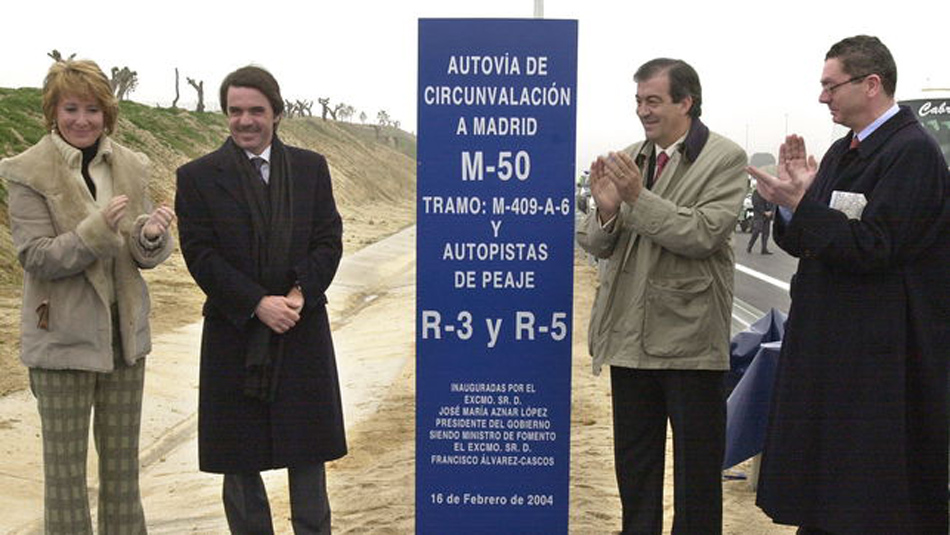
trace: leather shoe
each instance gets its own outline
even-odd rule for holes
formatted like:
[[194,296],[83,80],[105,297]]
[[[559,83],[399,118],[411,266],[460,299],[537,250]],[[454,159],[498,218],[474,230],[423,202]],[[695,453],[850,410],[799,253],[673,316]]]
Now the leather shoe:
[[773,253],[767,250],[765,250],[760,253],[763,255],[772,255]]

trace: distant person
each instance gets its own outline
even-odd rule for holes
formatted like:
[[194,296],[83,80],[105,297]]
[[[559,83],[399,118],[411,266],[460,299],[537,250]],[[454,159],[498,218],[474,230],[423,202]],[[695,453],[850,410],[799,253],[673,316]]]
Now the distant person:
[[637,112],[647,140],[595,160],[591,167],[591,188],[596,206],[577,229],[578,244],[592,254],[609,260],[601,275],[588,335],[596,375],[604,364],[611,366],[615,464],[623,512],[623,534],[660,534],[662,528],[664,464],[668,419],[673,428],[675,489],[673,534],[718,535],[722,530],[721,468],[725,445],[725,407],[723,377],[729,366],[729,345],[735,257],[730,242],[747,188],[746,155],[737,144],[709,130],[700,120],[702,98],[700,80],[694,69],[682,60],[659,58],[643,64],[635,74]]
[[878,38],[860,35],[835,43],[825,56],[819,101],[829,107],[833,121],[851,130],[831,146],[818,166],[799,136],[789,136],[781,147],[777,177],[750,167],[762,196],[782,207],[775,224],[777,244],[800,261],[791,290],[791,306],[776,379],[769,426],[762,460],[757,504],[777,523],[801,526],[798,534],[929,535],[948,532],[947,481],[948,477],[947,364],[950,341],[950,235],[947,218],[950,177],[938,147],[909,110],[894,103],[897,68],[888,48]]
[[576,205],[579,212],[584,214],[588,213],[589,209],[589,197],[586,191],[583,183],[578,183],[577,187],[576,200]]
[[330,534],[330,508],[326,490],[324,462],[346,455],[343,418],[336,364],[324,297],[342,255],[342,225],[332,194],[330,175],[325,157],[313,152],[283,144],[276,134],[284,108],[278,82],[264,69],[250,65],[230,73],[220,85],[220,107],[228,117],[230,136],[220,149],[178,168],[176,208],[179,213],[182,251],[191,274],[206,295],[201,353],[199,404],[199,464],[202,471],[224,474],[223,501],[231,533],[273,534],[272,518],[260,471],[288,467],[292,522],[295,535]]
[[751,231],[751,235],[746,250],[750,254],[757,238],[761,235],[761,255],[769,255],[773,254],[768,250],[768,242],[771,230],[771,224],[774,212],[774,205],[765,200],[757,190],[754,190],[752,195],[753,217]]
[[31,391],[35,396],[42,426],[45,524],[46,535],[92,535],[86,472],[91,413],[99,462],[98,533],[145,534],[146,528],[139,487],[139,442],[145,359],[151,349],[147,288],[139,270],[161,264],[174,250],[169,228],[175,216],[169,207],[152,208],[147,189],[148,168],[146,156],[123,147],[109,137],[115,127],[118,110],[108,79],[95,63],[84,59],[54,62],[45,79],[42,97],[43,116],[50,132],[23,153],[0,162],[0,174],[7,182],[12,237],[24,275],[21,321],[21,359],[28,368]]

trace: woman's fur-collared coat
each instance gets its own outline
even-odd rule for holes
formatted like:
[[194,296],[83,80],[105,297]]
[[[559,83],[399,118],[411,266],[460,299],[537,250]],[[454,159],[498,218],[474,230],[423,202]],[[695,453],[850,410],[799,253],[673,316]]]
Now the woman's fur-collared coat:
[[0,176],[7,182],[11,230],[19,261],[25,270],[21,322],[21,360],[29,367],[107,372],[114,368],[112,345],[112,304],[113,294],[119,313],[123,360],[131,365],[151,350],[148,316],[150,305],[147,287],[138,269],[155,267],[169,256],[174,246],[169,231],[149,244],[141,232],[152,209],[147,190],[147,158],[103,137],[97,154],[90,164],[90,174],[111,177],[113,195],[128,195],[129,204],[116,232],[111,229],[81,178],[82,153],[69,145],[56,134],[49,134],[18,156],[0,161]]

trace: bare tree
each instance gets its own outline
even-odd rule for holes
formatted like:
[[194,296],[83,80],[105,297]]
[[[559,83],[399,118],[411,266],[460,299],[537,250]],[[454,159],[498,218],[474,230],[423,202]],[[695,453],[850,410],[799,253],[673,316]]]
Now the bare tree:
[[339,117],[341,116],[342,111],[345,116],[345,112],[346,104],[341,102],[336,105],[333,109],[333,116],[335,120]]
[[290,101],[285,99],[284,102],[284,116],[288,118],[292,118],[297,114],[299,113],[297,109],[296,104]]
[[360,121],[365,124],[367,118],[368,118],[366,113],[364,112],[366,111],[361,111],[359,117]]
[[[64,61],[64,60],[61,54],[57,49],[53,49],[52,51],[46,54],[56,62],[60,62]],[[75,58],[76,54],[70,54],[67,60],[71,60]]]
[[205,109],[204,104],[203,81],[197,82],[193,79],[189,77],[186,77],[187,82],[195,89],[198,95],[198,102],[196,108],[196,112],[204,112]]
[[[377,123],[374,127],[377,141],[380,139],[381,135],[382,128],[384,128],[392,125],[391,119],[387,111],[381,109],[377,114]],[[387,135],[387,139],[389,138]]]
[[177,107],[177,103],[180,97],[179,86],[179,71],[176,66],[175,71],[175,92],[176,96],[172,103],[171,108],[176,109]]
[[322,120],[326,120],[329,109],[329,98],[318,98],[318,102],[322,107]]
[[312,111],[313,101],[303,100],[296,100],[296,106],[301,117],[305,114],[308,116],[312,116]]
[[134,91],[138,83],[137,72],[130,70],[126,65],[120,69],[112,66],[111,73],[110,85],[115,95],[118,100],[126,100],[129,94]]

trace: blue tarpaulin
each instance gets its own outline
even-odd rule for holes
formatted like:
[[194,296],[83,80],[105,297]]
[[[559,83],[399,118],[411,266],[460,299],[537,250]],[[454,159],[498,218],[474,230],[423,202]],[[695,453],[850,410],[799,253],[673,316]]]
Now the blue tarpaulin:
[[727,389],[731,392],[727,399],[726,449],[723,468],[727,469],[761,452],[764,444],[773,385],[784,331],[785,314],[772,308],[768,313],[750,325],[748,329],[735,335],[731,343],[731,371],[727,376]]

